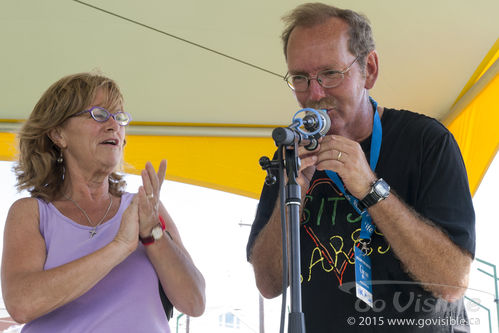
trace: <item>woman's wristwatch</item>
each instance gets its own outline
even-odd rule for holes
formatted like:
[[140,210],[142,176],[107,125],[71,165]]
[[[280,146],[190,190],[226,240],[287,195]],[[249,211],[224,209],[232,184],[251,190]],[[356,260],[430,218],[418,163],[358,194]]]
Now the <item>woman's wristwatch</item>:
[[146,237],[140,237],[140,235],[139,234],[139,239],[142,243],[144,245],[149,245],[160,239],[163,235],[166,225],[162,217],[163,216],[159,216],[160,223],[157,224],[152,230],[150,235]]

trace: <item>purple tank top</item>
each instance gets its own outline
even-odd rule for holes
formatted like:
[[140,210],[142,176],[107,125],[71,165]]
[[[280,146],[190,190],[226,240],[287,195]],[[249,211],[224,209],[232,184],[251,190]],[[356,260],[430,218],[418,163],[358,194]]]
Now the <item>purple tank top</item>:
[[[158,279],[153,267],[148,259],[143,245],[139,244],[138,248],[122,262],[111,270],[107,275],[86,293],[69,303],[51,312],[28,323],[24,326],[22,332],[90,332],[94,333],[131,332],[170,332],[167,319],[159,296]],[[89,233],[92,228],[80,225],[61,214],[52,204],[39,200],[40,231],[45,240],[47,252],[47,257],[44,269],[47,270],[75,260],[102,248],[114,238],[118,231],[123,213],[132,200],[133,194],[126,193],[122,195],[120,207],[116,215],[97,228],[97,234],[91,239]]]

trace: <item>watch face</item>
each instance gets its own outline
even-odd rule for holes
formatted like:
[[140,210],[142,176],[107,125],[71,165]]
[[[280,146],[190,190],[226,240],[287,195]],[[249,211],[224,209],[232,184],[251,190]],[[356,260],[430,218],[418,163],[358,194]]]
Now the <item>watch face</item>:
[[155,240],[157,240],[162,237],[163,233],[163,231],[161,227],[160,226],[156,226],[156,227],[152,229],[152,235]]
[[386,198],[389,194],[390,190],[390,186],[381,178],[374,184],[374,191],[379,195],[384,198]]

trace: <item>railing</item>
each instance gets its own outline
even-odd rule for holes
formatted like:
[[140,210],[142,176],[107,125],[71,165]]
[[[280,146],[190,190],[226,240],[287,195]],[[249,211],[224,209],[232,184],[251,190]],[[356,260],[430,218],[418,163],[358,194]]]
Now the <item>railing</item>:
[[[494,284],[494,301],[496,305],[496,312],[498,327],[499,329],[499,308],[498,285],[498,279],[497,274],[496,265],[481,259],[475,258],[476,261],[483,264],[492,267],[493,272],[492,274],[480,268],[477,268],[478,271],[488,276],[493,278]],[[487,311],[488,315],[489,328],[489,332],[492,333],[492,325],[491,310],[487,307],[477,302],[473,299],[469,297],[465,296],[464,298],[470,301],[476,305]]]

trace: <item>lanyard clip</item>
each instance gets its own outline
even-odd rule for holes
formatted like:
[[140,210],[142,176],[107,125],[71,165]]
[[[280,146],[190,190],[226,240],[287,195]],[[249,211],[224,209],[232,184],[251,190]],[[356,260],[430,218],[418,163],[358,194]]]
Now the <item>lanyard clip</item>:
[[360,239],[359,242],[361,246],[360,248],[362,252],[367,256],[370,249],[369,244],[371,243],[371,239]]

